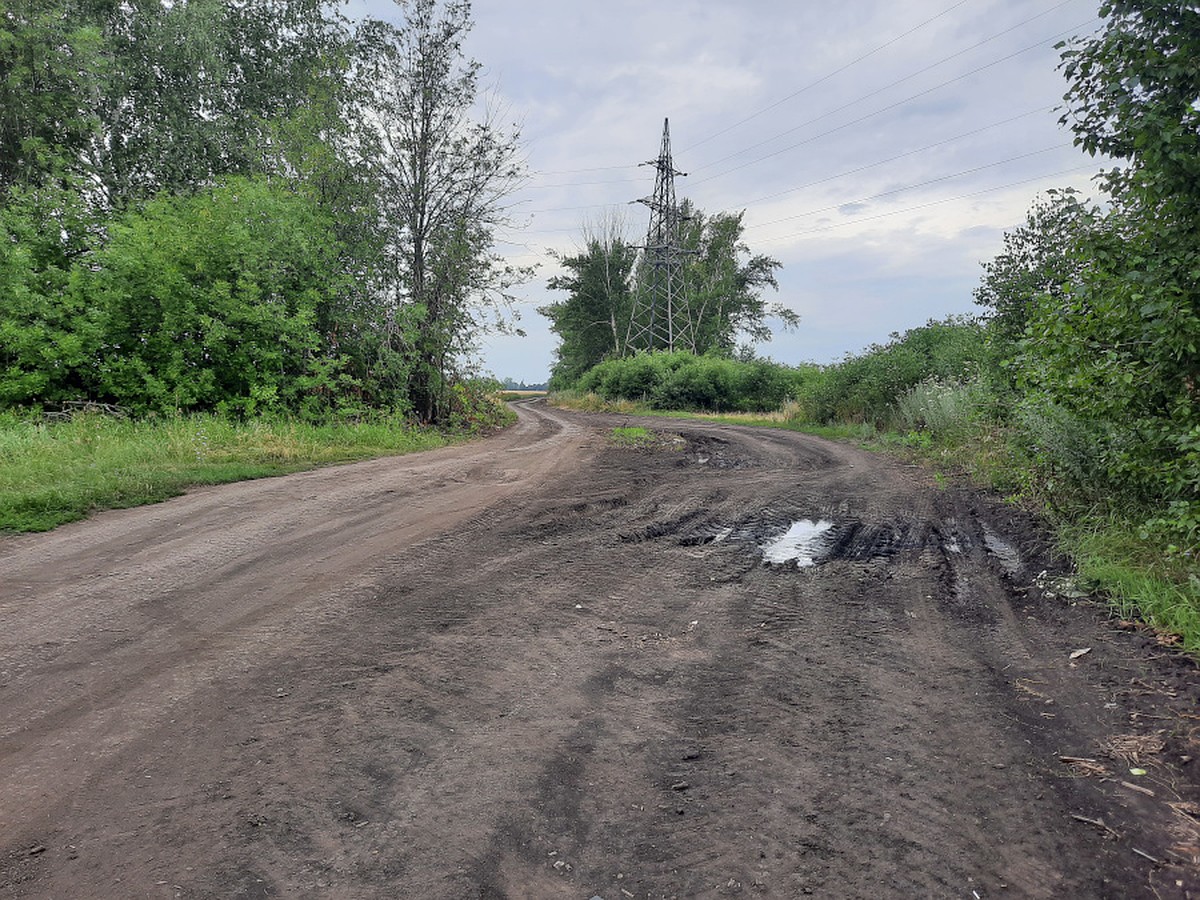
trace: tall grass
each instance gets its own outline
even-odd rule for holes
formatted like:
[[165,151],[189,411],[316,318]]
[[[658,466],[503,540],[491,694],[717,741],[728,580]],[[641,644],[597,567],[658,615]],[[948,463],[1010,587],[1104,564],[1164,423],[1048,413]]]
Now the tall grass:
[[48,423],[11,414],[0,415],[0,531],[45,531],[99,509],[128,507],[170,498],[195,485],[216,484],[289,473],[317,466],[434,448],[454,438],[433,430],[418,430],[402,418],[383,418],[358,424],[344,423],[320,425],[288,420],[257,420],[241,423],[206,414],[135,422],[95,414],[83,415],[66,422]]
[[971,434],[982,413],[982,391],[976,382],[947,381],[936,377],[925,379],[902,394],[894,404],[893,423],[903,431],[923,431],[936,440],[944,441],[965,439]]

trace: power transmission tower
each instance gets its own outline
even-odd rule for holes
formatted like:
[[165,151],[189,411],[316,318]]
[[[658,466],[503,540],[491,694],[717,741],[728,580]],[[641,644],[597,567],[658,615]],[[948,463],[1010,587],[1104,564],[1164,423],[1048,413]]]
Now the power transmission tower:
[[659,158],[642,164],[656,167],[657,172],[654,195],[636,201],[650,207],[650,220],[639,281],[635,290],[634,305],[626,347],[636,350],[694,349],[694,330],[684,290],[683,259],[686,254],[679,242],[680,215],[676,202],[674,177],[687,175],[674,169],[670,145],[669,120],[665,119]]

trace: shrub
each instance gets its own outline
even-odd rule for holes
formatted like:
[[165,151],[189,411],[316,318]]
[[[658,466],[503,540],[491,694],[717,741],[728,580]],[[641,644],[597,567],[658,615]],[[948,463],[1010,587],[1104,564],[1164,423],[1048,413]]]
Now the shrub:
[[795,369],[766,360],[740,361],[718,356],[697,356],[684,352],[645,354],[602,362],[583,375],[574,386],[574,390],[582,394],[595,393],[607,401],[626,400],[643,402],[659,409],[756,412],[777,409],[787,400],[798,395],[817,370],[811,366]]
[[968,436],[981,414],[984,392],[977,382],[960,383],[932,377],[919,382],[900,397],[894,407],[894,424],[903,431],[925,431],[935,440],[960,440]]
[[873,346],[860,355],[847,357],[842,362],[828,367],[808,388],[803,399],[809,415],[814,422],[867,422],[883,428],[890,420],[897,400],[924,380],[932,378],[947,382],[965,382],[976,378],[987,356],[983,327],[974,320],[952,317],[940,322],[936,321],[893,337],[888,344]]

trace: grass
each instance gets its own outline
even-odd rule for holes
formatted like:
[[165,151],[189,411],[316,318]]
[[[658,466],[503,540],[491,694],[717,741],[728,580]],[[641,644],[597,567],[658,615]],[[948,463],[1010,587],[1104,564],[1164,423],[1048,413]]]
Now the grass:
[[160,501],[183,493],[187,488],[285,474],[325,465],[424,450],[444,445],[454,438],[433,430],[419,430],[400,418],[350,424],[316,425],[286,420],[256,420],[240,424],[211,415],[129,422],[91,413],[60,424],[0,415],[0,532],[42,532],[102,509],[130,507]]
[[627,427],[614,427],[610,433],[610,438],[616,445],[633,448],[639,448],[649,446],[655,442],[655,437],[647,428],[639,426],[631,426]]
[[1058,530],[1062,546],[1074,559],[1081,585],[1100,591],[1108,597],[1116,613],[1124,619],[1141,618],[1159,630],[1159,642],[1166,646],[1177,646],[1200,659],[1200,578],[1192,559],[1162,555],[1161,548],[1141,537],[1135,525],[1112,513],[1059,526]]
[[798,407],[788,402],[778,411],[716,413],[679,410],[660,410],[646,404],[628,400],[605,400],[596,394],[566,391],[552,394],[549,399],[553,406],[588,412],[606,412],[674,419],[694,419],[729,424],[777,428],[805,433],[836,440],[864,442],[876,438],[876,429],[868,424],[815,425],[804,421],[797,413]]

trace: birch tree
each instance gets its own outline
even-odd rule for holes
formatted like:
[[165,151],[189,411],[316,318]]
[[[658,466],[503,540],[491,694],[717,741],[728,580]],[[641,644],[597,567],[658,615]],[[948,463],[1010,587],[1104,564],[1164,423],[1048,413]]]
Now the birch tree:
[[413,361],[408,383],[410,400],[421,421],[435,421],[445,412],[446,390],[458,358],[469,348],[484,322],[484,312],[510,300],[509,289],[526,275],[495,254],[495,229],[505,221],[504,199],[518,184],[523,174],[516,128],[505,128],[493,112],[477,110],[479,64],[465,56],[463,42],[472,25],[469,1],[408,0],[401,5],[406,21],[399,28],[377,20],[365,23],[359,31],[360,61],[356,76],[366,104],[363,120],[366,144],[373,149],[379,217],[385,236],[382,281],[393,323],[388,336]]

